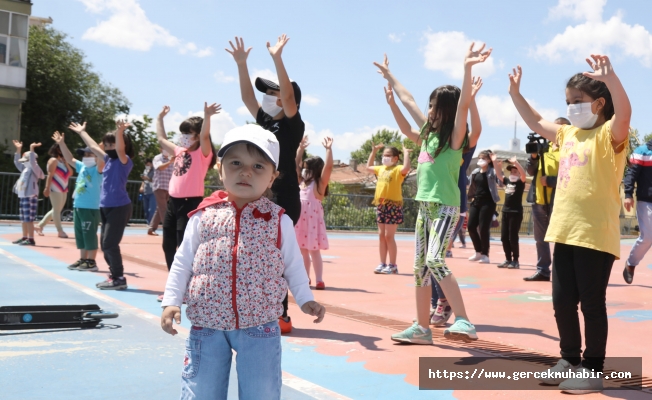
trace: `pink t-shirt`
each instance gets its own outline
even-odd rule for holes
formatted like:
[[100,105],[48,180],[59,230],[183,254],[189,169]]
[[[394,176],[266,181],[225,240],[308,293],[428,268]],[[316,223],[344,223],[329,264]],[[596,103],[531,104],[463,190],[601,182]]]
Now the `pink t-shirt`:
[[184,148],[178,145],[175,150],[175,157],[174,170],[169,185],[169,195],[176,198],[195,197],[204,197],[204,179],[213,155],[203,156],[200,145],[195,151],[189,152]]

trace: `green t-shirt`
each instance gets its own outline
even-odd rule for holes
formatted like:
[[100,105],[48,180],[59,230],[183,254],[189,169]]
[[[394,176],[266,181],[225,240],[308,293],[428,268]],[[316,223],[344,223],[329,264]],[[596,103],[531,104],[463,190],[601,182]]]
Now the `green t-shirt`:
[[[447,146],[443,149],[435,159],[432,159],[439,144],[439,134],[431,132],[428,136],[427,142],[423,139],[418,160],[417,174],[418,190],[415,200],[424,201],[437,203],[449,206],[460,206],[460,193],[458,185],[460,166],[462,161],[463,147],[458,150],[454,150]],[[422,127],[421,138],[425,136]]]

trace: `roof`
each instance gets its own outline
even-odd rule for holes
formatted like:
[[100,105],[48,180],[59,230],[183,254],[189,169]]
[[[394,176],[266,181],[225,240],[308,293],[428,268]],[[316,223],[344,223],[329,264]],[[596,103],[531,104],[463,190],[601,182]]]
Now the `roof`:
[[340,163],[333,166],[333,169],[330,180],[336,182],[346,185],[367,185],[376,181],[375,175],[367,170],[365,165],[358,165],[356,171],[349,165],[344,163]]

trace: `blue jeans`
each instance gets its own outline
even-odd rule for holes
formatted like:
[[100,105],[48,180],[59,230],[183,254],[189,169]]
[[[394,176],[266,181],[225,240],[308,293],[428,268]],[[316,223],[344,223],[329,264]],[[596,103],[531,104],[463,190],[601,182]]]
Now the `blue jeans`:
[[154,194],[143,194],[143,208],[146,220],[148,224],[149,224],[156,211],[157,206]]
[[652,245],[652,203],[640,201],[637,201],[636,208],[640,234],[638,239],[632,248],[629,256],[627,260],[627,265],[634,267],[638,265]]
[[549,277],[551,273],[550,272],[551,259],[550,244],[544,241],[552,212],[552,206],[546,205],[532,204],[532,215],[534,231],[534,238],[536,243],[537,257],[537,272],[544,276]]
[[281,336],[277,319],[263,325],[249,328],[230,331],[224,331],[193,326],[186,342],[186,351],[182,376],[182,386],[181,399],[227,399],[228,386],[232,357],[232,350],[236,351],[236,369],[238,376],[238,396],[240,400],[280,399],[282,382],[281,361]]

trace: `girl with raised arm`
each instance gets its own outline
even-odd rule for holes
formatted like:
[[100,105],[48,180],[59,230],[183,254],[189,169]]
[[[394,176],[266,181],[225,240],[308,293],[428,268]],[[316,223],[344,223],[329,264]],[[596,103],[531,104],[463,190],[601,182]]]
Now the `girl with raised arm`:
[[[422,114],[412,95],[399,83],[389,70],[387,58],[383,64],[374,63],[391,86],[386,90],[387,101],[402,133],[422,147],[418,159],[418,191],[415,198],[419,203],[419,211],[415,229],[416,249],[414,269],[416,292],[417,319],[411,327],[400,333],[392,335],[393,341],[418,344],[432,344],[432,331],[428,328],[430,316],[431,275],[439,282],[456,316],[455,323],[443,332],[447,339],[470,341],[478,338],[474,327],[468,319],[459,287],[445,261],[445,253],[459,216],[460,196],[458,185],[460,167],[464,150],[469,144],[468,139],[467,118],[472,96],[472,65],[485,61],[490,55],[491,49],[483,53],[484,45],[476,52],[472,43],[465,56],[462,89],[449,85],[442,86],[434,90],[430,96],[427,117]],[[394,101],[392,87],[417,124],[421,127],[420,131],[413,130]]]
[[[551,371],[602,372],[606,352],[608,321],[606,306],[606,291],[613,263],[620,255],[620,225],[619,218],[621,203],[619,185],[622,180],[627,152],[631,107],[628,97],[607,56],[593,54],[587,60],[593,71],[573,75],[568,81],[565,89],[568,118],[573,125],[561,125],[546,120],[528,103],[520,92],[522,70],[519,65],[510,76],[509,93],[519,113],[531,130],[558,144],[560,149],[560,161],[555,198],[555,206],[546,235],[545,241],[555,243],[553,259],[552,288],[554,313],[559,333],[562,359]],[[563,391],[579,394],[602,391],[602,378],[575,378],[566,380],[548,378],[543,383],[558,385]],[[582,340],[578,312],[578,302],[584,315],[586,346],[582,357]]]
[[119,245],[124,234],[125,229],[132,214],[132,204],[126,189],[128,176],[133,166],[132,158],[134,153],[131,137],[124,131],[131,125],[125,121],[118,120],[116,131],[105,134],[102,139],[102,148],[97,144],[85,130],[86,122],[81,125],[73,122],[68,128],[79,134],[84,142],[97,157],[102,159],[105,163],[102,175],[102,184],[100,196],[101,238],[100,242],[103,253],[110,270],[110,274],[107,280],[96,284],[100,290],[118,290],[127,288],[127,281],[124,275],[124,268]]

